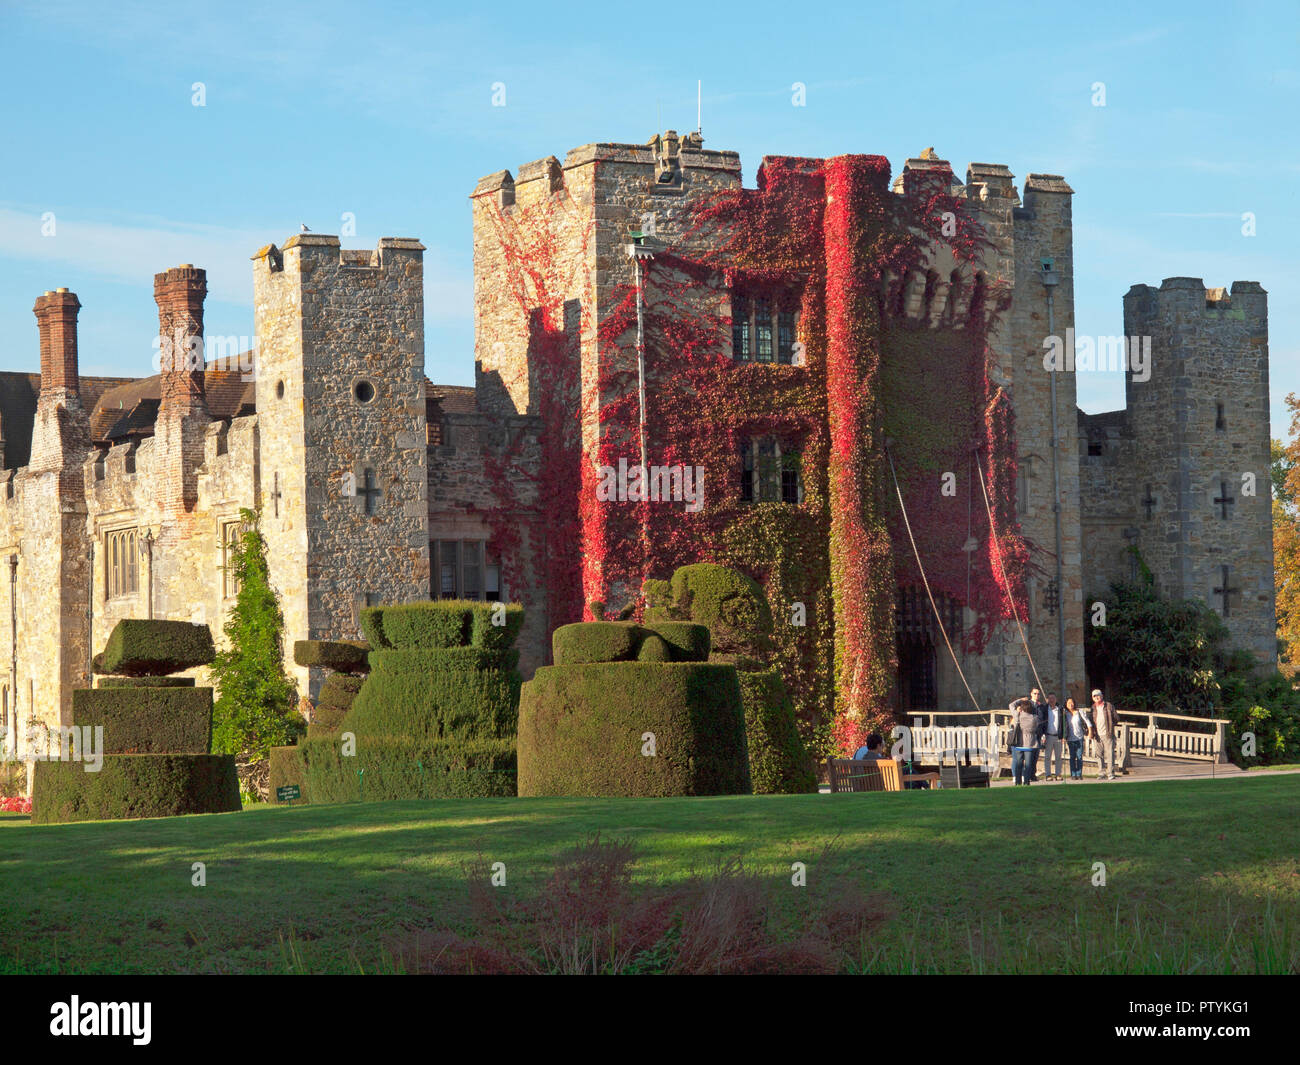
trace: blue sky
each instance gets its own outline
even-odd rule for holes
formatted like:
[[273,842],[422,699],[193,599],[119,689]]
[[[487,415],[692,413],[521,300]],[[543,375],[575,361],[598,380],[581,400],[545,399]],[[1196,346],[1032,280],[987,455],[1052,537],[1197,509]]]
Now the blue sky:
[[[344,211],[355,215],[356,233],[344,246],[371,247],[380,236],[416,236],[427,245],[426,368],[436,382],[470,384],[473,378],[472,256],[468,195],[478,177],[593,141],[643,142],[661,124],[685,132],[695,125],[696,79],[702,79],[705,146],[739,150],[749,186],[763,154],[883,153],[895,166],[930,145],[962,176],[969,161],[1006,163],[1021,182],[1029,172],[1063,173],[1074,188],[1077,329],[1098,336],[1122,332],[1122,296],[1133,283],[1196,275],[1212,286],[1257,279],[1270,292],[1273,436],[1285,434],[1283,396],[1300,388],[1300,274],[1293,259],[1300,220],[1300,6],[1295,3],[1054,5],[941,4],[697,5],[653,9],[616,4],[492,4],[479,14],[431,5],[277,2],[269,5],[0,3],[0,146],[6,161],[0,187],[0,369],[39,368],[33,301],[45,289],[68,285],[81,296],[81,365],[85,374],[147,375],[156,323],[151,276],[183,261],[207,267],[209,334],[252,335],[251,255],[262,243],[282,242],[304,222],[316,231],[339,233]],[[1090,412],[1123,405],[1119,375],[1080,375],[1080,404]],[[806,107],[792,107],[792,83],[806,84]],[[505,83],[506,107],[491,106],[495,82]],[[193,83],[205,84],[205,107],[192,106]],[[1255,214],[1256,236],[1242,235],[1243,213]],[[44,213],[54,212],[55,235],[41,235]],[[1096,82],[1105,83],[1105,107],[1093,106]]]

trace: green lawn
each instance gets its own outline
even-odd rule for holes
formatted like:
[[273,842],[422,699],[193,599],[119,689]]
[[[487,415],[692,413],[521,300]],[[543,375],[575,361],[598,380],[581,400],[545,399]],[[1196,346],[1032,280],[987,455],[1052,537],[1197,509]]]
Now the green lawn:
[[[395,968],[386,942],[403,926],[470,928],[467,869],[476,859],[507,864],[502,898],[528,898],[539,893],[559,854],[593,834],[636,841],[635,885],[673,884],[738,854],[770,886],[774,929],[798,921],[846,887],[868,896],[882,917],[866,938],[849,946],[848,971],[1300,972],[1300,776],[1263,776],[1229,782],[1191,781],[864,795],[636,800],[471,800],[254,808],[235,814],[38,827],[17,815],[0,815],[0,972],[374,972]],[[791,887],[791,862],[807,863],[808,887]],[[193,862],[206,863],[207,887],[190,886]],[[1095,862],[1106,865],[1107,887],[1092,886]]]

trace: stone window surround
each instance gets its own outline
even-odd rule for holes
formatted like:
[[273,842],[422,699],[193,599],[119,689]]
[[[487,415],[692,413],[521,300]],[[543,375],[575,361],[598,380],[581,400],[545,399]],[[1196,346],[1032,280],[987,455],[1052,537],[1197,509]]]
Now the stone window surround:
[[223,601],[233,599],[239,594],[239,582],[229,573],[229,562],[232,545],[239,532],[243,527],[243,523],[237,514],[220,515],[216,520],[216,528]]
[[139,555],[139,526],[131,524],[101,530],[104,570],[104,601],[120,600],[138,596],[141,561]]

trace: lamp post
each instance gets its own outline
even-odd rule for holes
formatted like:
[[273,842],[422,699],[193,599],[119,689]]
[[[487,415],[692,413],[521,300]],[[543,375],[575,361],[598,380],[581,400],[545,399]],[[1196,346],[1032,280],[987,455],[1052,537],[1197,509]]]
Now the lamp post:
[[654,250],[645,244],[645,235],[639,231],[631,233],[631,242],[624,246],[624,251],[633,262],[636,288],[637,353],[639,415],[638,430],[643,497],[641,503],[641,529],[647,564],[649,560],[649,539],[647,498],[649,478],[646,433],[645,345],[643,313],[644,302],[642,264],[654,260]]
[[[1058,631],[1058,656],[1059,684],[1064,694],[1066,684],[1065,593],[1063,578],[1063,555],[1059,455],[1059,438],[1056,370],[1049,370],[1052,465],[1053,471],[1053,508],[1055,528],[1055,564],[1056,584],[1059,601],[1057,613]],[[1054,267],[1054,259],[1042,257],[1040,279],[1046,292],[1048,323],[1048,336],[1055,336],[1054,321],[1054,291],[1059,282],[1059,277]]]

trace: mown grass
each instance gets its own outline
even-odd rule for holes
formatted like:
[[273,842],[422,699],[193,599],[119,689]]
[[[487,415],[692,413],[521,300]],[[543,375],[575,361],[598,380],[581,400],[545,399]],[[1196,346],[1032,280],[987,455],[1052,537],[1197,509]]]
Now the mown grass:
[[[1262,776],[1229,784],[1206,780],[924,793],[640,800],[508,799],[249,808],[241,813],[144,821],[32,827],[22,815],[0,815],[0,972],[385,972],[401,968],[389,947],[413,929],[473,930],[468,871],[505,862],[504,898],[529,899],[541,893],[559,855],[595,833],[636,843],[633,884],[647,890],[678,885],[736,855],[770,887],[773,935],[817,919],[813,910],[843,885],[872,900],[880,916],[858,942],[846,945],[848,972],[1300,972],[1300,776]],[[808,888],[791,886],[793,862],[806,863]],[[206,887],[191,886],[194,862],[206,863]],[[1098,862],[1105,865],[1106,886],[1095,886]]]

